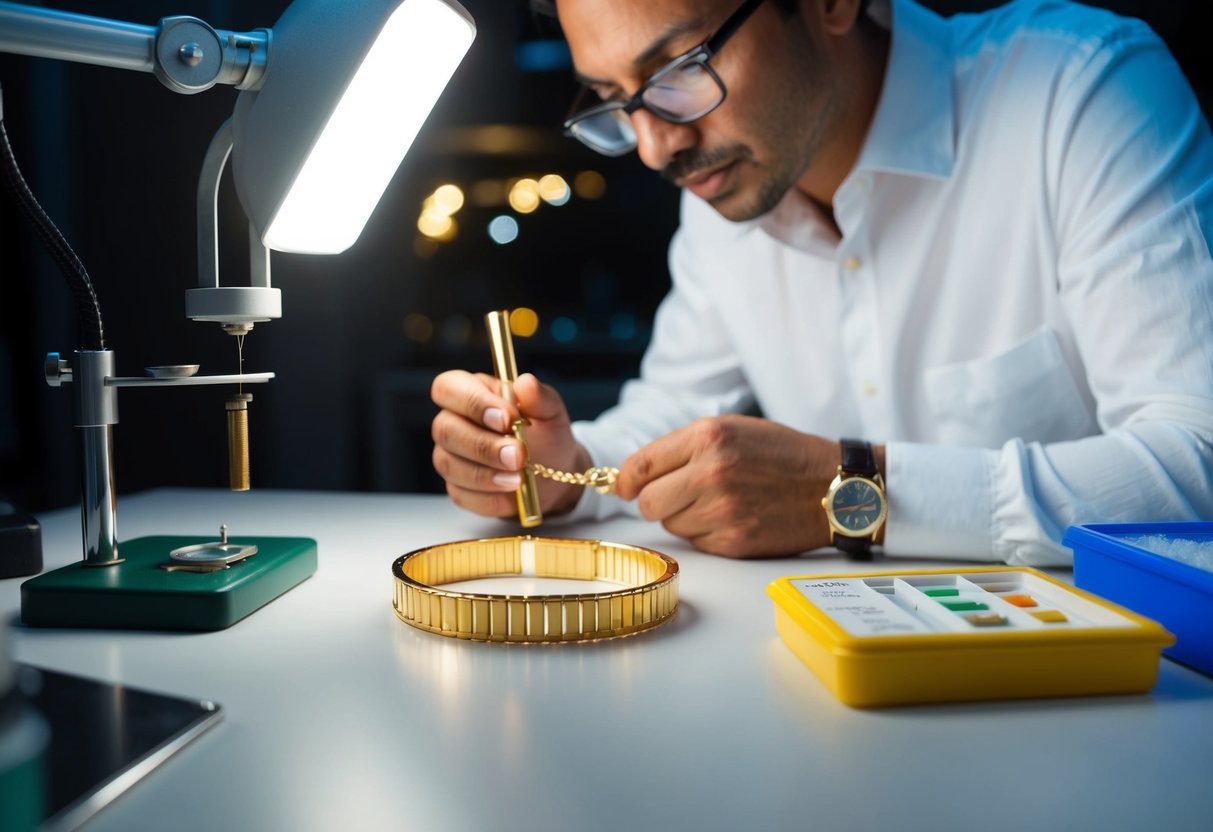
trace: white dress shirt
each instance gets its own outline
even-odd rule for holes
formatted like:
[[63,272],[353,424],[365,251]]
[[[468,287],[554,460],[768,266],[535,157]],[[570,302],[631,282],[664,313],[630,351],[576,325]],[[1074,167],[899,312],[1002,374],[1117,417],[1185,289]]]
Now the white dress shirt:
[[[661,305],[639,379],[626,384],[618,407],[573,429],[598,465],[618,465],[638,447],[699,417],[758,408],[770,420],[831,439],[852,436],[887,445],[887,553],[1035,565],[1068,564],[1071,555],[1058,541],[1070,523],[1213,519],[1213,141],[1190,88],[1163,43],[1142,23],[1066,2],[1016,2],[983,14],[942,18],[907,0],[892,3],[891,51],[880,102],[857,164],[836,193],[833,206],[841,238],[797,190],[760,220],[733,224],[687,192],[670,254],[673,288]],[[619,499],[585,495],[576,516],[603,516],[621,508]]]

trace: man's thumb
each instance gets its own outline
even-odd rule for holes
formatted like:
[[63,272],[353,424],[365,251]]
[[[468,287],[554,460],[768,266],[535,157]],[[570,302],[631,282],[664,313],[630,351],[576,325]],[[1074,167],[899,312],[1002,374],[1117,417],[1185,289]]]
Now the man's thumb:
[[543,384],[531,373],[524,373],[517,378],[514,388],[520,410],[528,419],[549,421],[568,418],[566,408],[560,395],[554,388]]

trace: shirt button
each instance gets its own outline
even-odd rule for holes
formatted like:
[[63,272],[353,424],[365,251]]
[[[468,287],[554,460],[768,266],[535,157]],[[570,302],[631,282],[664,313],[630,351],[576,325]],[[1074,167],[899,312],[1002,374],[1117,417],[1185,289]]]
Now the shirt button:
[[848,256],[843,264],[845,270],[850,271],[854,271],[860,268],[862,261],[857,256]]
[[861,174],[855,180],[857,187],[862,191],[866,192],[871,190],[872,182],[870,177],[866,174]]
[[861,388],[863,393],[870,397],[876,395],[877,391],[876,385],[871,382],[864,382]]

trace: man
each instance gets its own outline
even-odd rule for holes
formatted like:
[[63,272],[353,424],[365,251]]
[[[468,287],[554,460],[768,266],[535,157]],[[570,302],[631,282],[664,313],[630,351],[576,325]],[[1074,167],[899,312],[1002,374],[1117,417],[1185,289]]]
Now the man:
[[[673,288],[660,309],[639,380],[626,385],[619,405],[593,422],[571,425],[557,392],[526,375],[515,385],[519,405],[529,422],[530,459],[564,472],[619,465],[616,500],[544,480],[539,493],[546,513],[604,517],[625,501],[704,551],[739,557],[795,553],[833,545],[862,558],[877,544],[889,553],[1042,565],[1068,562],[1060,535],[1075,522],[1213,518],[1213,142],[1192,93],[1164,46],[1143,24],[1070,3],[1031,0],[945,20],[907,0],[863,6],[862,0],[557,0],[555,6],[578,75],[605,105],[576,113],[566,127],[603,153],[630,151],[684,189],[681,226],[670,247]],[[435,379],[434,462],[456,504],[482,515],[509,517],[524,454],[507,432],[515,414],[490,378],[453,370]]]

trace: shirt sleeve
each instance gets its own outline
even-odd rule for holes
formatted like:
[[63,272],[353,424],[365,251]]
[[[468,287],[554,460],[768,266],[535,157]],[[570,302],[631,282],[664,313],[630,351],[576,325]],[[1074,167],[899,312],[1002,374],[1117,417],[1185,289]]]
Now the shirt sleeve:
[[1123,20],[1065,74],[1054,99],[1045,163],[1055,237],[1057,291],[1073,329],[1101,433],[1077,440],[1045,444],[1013,440],[996,450],[927,448],[907,443],[891,443],[887,451],[891,511],[885,549],[896,554],[961,554],[1027,565],[1068,564],[1072,555],[1059,542],[1068,525],[1096,522],[1191,520],[1213,517],[1213,264],[1208,243],[1213,225],[1213,141],[1193,93],[1164,45],[1145,25]]
[[[643,359],[639,378],[625,383],[618,404],[592,421],[573,424],[574,437],[588,450],[594,465],[616,467],[642,446],[700,418],[743,411],[753,406],[754,399],[729,335],[707,290],[697,282],[694,247],[688,244],[686,202],[684,198],[682,226],[671,241],[669,263],[673,287],[657,310],[652,340]],[[635,505],[610,497],[602,497],[588,488],[571,517],[602,519],[623,510],[636,515]]]

